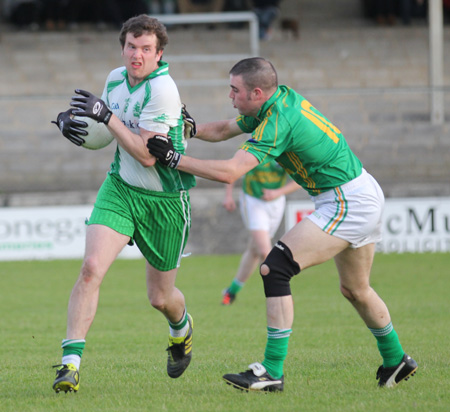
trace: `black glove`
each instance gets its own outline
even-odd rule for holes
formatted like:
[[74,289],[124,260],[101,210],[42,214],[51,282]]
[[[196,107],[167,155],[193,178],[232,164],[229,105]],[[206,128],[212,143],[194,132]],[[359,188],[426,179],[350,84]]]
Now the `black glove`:
[[182,115],[184,126],[184,135],[185,139],[193,138],[196,134],[197,132],[196,127],[196,123],[193,117],[187,112],[185,104],[183,104],[181,113]]
[[75,115],[83,117],[89,117],[95,120],[100,123],[103,123],[107,125],[112,115],[111,111],[103,101],[87,91],[76,89],[75,92],[78,96],[72,96],[71,106],[76,109],[74,112]]
[[181,159],[181,154],[175,151],[172,141],[170,137],[160,135],[156,135],[152,138],[149,138],[147,142],[147,146],[149,153],[156,157],[160,163],[166,166],[171,168],[176,169]]
[[67,111],[59,113],[56,121],[50,121],[57,125],[64,137],[76,145],[80,146],[86,141],[80,136],[87,136],[88,132],[82,129],[88,126],[86,122],[75,119],[70,116],[73,116],[74,109],[68,109]]

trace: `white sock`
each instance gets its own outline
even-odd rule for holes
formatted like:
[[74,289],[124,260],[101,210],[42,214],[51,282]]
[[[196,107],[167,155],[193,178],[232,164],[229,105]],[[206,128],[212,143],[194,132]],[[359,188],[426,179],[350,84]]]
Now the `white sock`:
[[187,324],[182,329],[178,330],[176,330],[170,327],[170,334],[171,336],[176,338],[179,337],[184,337],[187,333],[189,328],[189,324],[187,321]]
[[[185,326],[183,328],[179,329],[175,329],[170,326],[170,322],[169,324],[170,336],[177,338],[180,337],[184,337],[187,333],[189,329],[189,321],[187,321]],[[182,320],[178,323],[182,323],[186,315],[186,308],[183,313]]]
[[67,355],[62,357],[62,364],[66,365],[67,364],[71,363],[72,364],[79,370],[81,361],[81,357],[77,355],[73,354],[69,355]]

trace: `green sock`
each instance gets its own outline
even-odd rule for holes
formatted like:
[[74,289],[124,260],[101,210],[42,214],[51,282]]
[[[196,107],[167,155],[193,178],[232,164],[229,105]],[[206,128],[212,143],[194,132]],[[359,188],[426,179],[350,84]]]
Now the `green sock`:
[[273,378],[278,379],[283,376],[283,367],[284,361],[287,355],[289,338],[292,331],[292,329],[279,329],[268,327],[268,337],[265,352],[265,357],[262,364]]
[[375,337],[377,341],[377,345],[380,353],[383,359],[383,367],[390,367],[398,365],[401,361],[405,353],[402,348],[397,334],[393,327],[391,321],[386,327],[379,329],[369,329]]
[[169,325],[172,329],[176,330],[180,330],[184,328],[186,325],[188,321],[187,311],[185,310],[181,319],[178,323],[173,323],[168,320]]
[[77,355],[81,358],[84,348],[86,343],[84,339],[64,339],[61,346],[63,350],[63,358],[64,356],[73,355]]
[[241,290],[244,285],[244,283],[234,279],[229,288],[228,289],[229,293],[235,295]]

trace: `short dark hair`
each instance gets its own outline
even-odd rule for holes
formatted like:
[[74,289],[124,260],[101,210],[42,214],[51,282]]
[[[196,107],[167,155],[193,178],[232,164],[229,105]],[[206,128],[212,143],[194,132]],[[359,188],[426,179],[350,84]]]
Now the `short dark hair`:
[[277,73],[271,62],[261,57],[250,58],[244,59],[235,64],[230,71],[229,74],[235,76],[240,74],[248,90],[252,90],[256,88],[260,88],[265,91],[267,91],[278,87],[278,80]]
[[126,21],[123,25],[119,35],[119,40],[123,50],[125,43],[127,33],[132,33],[134,37],[139,37],[146,33],[154,34],[157,38],[157,51],[163,50],[168,43],[168,36],[166,28],[160,21],[145,14],[142,14],[131,18]]

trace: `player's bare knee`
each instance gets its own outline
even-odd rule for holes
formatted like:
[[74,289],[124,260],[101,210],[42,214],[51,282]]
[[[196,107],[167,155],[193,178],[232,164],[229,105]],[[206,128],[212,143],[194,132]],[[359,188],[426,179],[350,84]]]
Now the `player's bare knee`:
[[370,286],[368,287],[364,287],[352,292],[353,295],[356,301],[362,304],[369,304],[372,296],[373,290]]
[[151,306],[159,311],[164,313],[164,312],[166,308],[166,301],[160,297],[156,296],[157,295],[148,294],[148,296]]
[[266,265],[268,264],[263,263],[262,265],[261,263],[260,270],[260,274],[263,276],[267,276],[270,272],[270,270],[268,266]]
[[297,262],[294,261],[292,253],[287,245],[280,241],[278,241],[259,268],[263,279],[265,294],[266,297],[275,297],[291,295],[290,284],[290,280],[292,277],[300,272],[300,267]]
[[353,294],[350,290],[346,288],[342,285],[340,285],[340,290],[342,294],[345,298],[351,302],[355,302],[356,300]]
[[92,257],[84,260],[81,269],[80,273],[79,280],[86,283],[90,283],[97,279],[100,281],[101,276],[100,272],[100,268],[99,264],[98,259]]
[[340,288],[341,292],[346,299],[353,303],[358,302],[364,302],[368,299],[370,288],[361,287],[361,288],[350,289],[345,287],[341,285]]
[[156,309],[161,312],[164,312],[166,307],[164,303],[159,301],[155,301],[151,300],[150,302],[152,307]]

